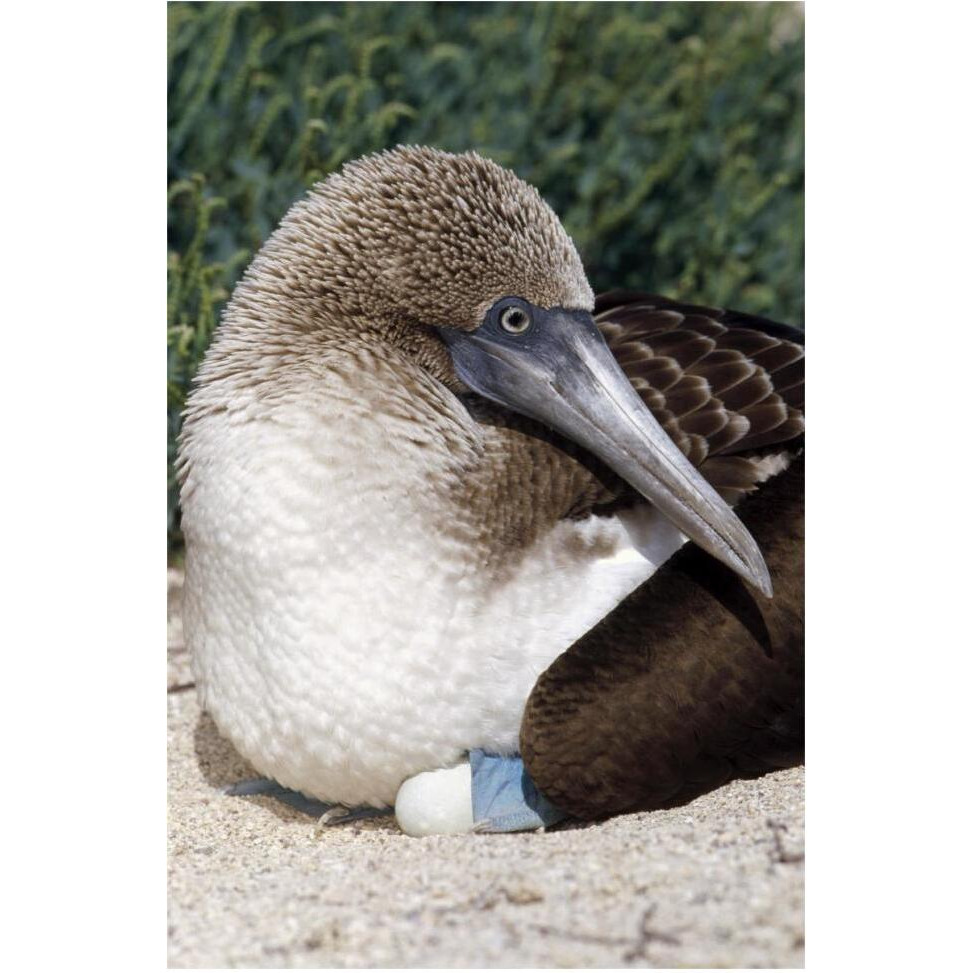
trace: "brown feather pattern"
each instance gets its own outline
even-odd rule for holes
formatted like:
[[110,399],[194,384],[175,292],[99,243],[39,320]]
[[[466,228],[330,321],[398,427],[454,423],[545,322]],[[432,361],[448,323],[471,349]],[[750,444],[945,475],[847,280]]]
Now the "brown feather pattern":
[[[613,355],[658,421],[684,453],[731,503],[757,487],[763,476],[759,460],[769,452],[798,450],[804,429],[803,403],[804,367],[803,333],[766,319],[727,310],[680,303],[653,295],[617,291],[597,297],[594,316]],[[730,456],[748,456],[732,465],[715,459]]]
[[521,753],[532,779],[547,797],[569,814],[586,819],[680,803],[733,777],[754,775],[803,760],[803,457],[742,504],[741,516],[761,546],[775,583],[774,600],[757,599],[731,571],[690,544],[549,667],[536,683],[527,705],[521,731]]

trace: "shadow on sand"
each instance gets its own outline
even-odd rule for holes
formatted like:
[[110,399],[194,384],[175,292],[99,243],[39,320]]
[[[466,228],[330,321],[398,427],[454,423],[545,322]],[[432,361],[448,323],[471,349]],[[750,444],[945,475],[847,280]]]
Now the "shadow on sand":
[[[261,777],[222,735],[211,717],[202,711],[198,717],[194,732],[194,749],[198,765],[204,778],[209,785],[222,791],[229,786]],[[270,811],[282,821],[297,821],[305,823],[313,819],[271,797],[263,796],[238,796],[222,795],[221,800],[237,802],[243,801]]]

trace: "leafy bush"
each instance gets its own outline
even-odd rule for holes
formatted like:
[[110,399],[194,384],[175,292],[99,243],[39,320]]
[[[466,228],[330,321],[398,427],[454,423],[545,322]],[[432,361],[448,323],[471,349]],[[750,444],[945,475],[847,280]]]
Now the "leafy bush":
[[235,281],[279,219],[308,186],[360,155],[400,143],[428,144],[457,152],[471,148],[512,168],[542,191],[576,241],[596,291],[619,285],[651,289],[677,297],[733,306],[799,323],[803,320],[803,25],[800,5],[787,3],[550,3],[546,4],[412,3],[172,3],[168,9],[169,103],[168,363],[170,544],[180,541],[172,460],[184,396]]

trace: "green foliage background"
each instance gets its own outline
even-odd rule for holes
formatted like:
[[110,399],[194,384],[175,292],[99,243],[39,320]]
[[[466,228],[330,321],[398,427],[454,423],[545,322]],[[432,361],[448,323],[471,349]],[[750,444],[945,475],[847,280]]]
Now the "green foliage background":
[[803,322],[803,23],[800,5],[789,3],[395,3],[171,3],[168,9],[169,127],[168,154],[168,394],[170,547],[179,545],[177,494],[172,469],[179,418],[192,377],[235,281],[294,200],[349,159],[400,143],[428,144],[455,151],[472,149],[514,169],[541,190],[576,241],[595,291],[626,285]]

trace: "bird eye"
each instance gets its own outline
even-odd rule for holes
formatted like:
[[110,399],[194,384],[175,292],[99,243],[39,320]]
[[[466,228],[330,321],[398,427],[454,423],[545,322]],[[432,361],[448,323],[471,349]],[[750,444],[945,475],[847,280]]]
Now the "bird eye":
[[523,308],[519,306],[510,306],[503,310],[500,316],[500,323],[502,328],[509,333],[514,334],[521,334],[527,330],[531,323],[531,318],[528,312]]

